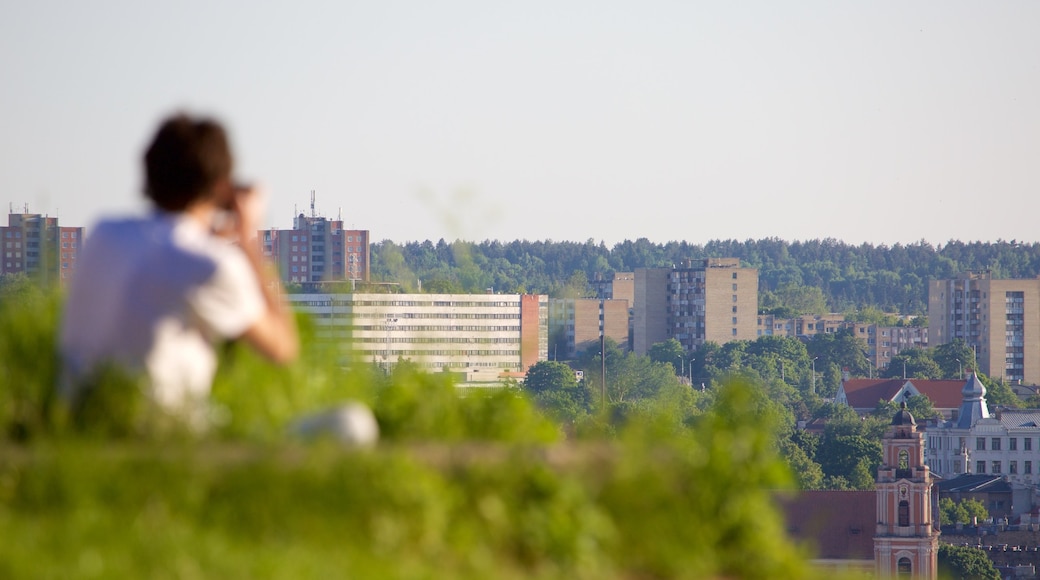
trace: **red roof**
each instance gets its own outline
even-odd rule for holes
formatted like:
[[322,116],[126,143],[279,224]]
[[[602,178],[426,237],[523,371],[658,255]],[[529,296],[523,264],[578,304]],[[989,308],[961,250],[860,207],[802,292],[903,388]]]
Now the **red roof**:
[[780,500],[786,517],[788,533],[795,539],[807,542],[813,550],[816,558],[846,560],[873,560],[877,517],[876,509],[877,495],[876,491],[803,491],[797,497]]
[[861,409],[872,409],[876,407],[879,400],[892,401],[901,388],[906,382],[910,382],[919,392],[929,398],[936,409],[958,409],[963,401],[962,390],[966,381],[958,380],[896,379],[850,379],[843,382],[844,393],[851,407]]

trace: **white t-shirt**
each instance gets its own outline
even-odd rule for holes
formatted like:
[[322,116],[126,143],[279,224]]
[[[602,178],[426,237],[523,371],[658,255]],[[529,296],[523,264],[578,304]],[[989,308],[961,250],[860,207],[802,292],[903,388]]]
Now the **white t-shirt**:
[[72,377],[83,376],[101,362],[113,362],[133,372],[143,372],[148,379],[152,397],[162,406],[174,409],[208,396],[217,364],[214,341],[241,337],[260,317],[266,308],[256,275],[241,249],[212,235],[193,219],[177,214],[159,214],[146,218],[103,221],[94,227],[81,252],[63,314],[60,347],[66,370]]

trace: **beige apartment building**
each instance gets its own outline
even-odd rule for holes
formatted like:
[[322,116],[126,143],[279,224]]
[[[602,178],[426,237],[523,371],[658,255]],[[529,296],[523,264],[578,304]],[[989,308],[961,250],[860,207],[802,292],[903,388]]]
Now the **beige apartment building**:
[[344,360],[352,360],[389,367],[401,360],[409,360],[429,372],[450,372],[460,374],[464,383],[493,382],[505,378],[520,378],[535,362],[548,360],[548,297],[543,295],[497,294],[385,294],[352,293],[309,293],[288,295],[292,307],[315,318],[319,338],[338,341]]
[[652,345],[673,338],[677,339],[686,351],[691,351],[707,342],[725,343],[734,340],[753,340],[757,337],[758,269],[741,267],[738,258],[709,258],[696,261],[685,261],[677,267],[636,269],[635,274],[633,321],[633,352],[644,355]]
[[568,360],[576,358],[580,353],[592,348],[598,348],[601,335],[612,339],[624,350],[629,350],[629,302],[624,300],[577,299],[549,299],[549,333],[555,347],[549,354],[553,360]]
[[948,343],[960,337],[975,350],[979,370],[993,378],[999,378],[1014,383],[1032,385],[1040,384],[1040,279],[993,279],[989,271],[964,273],[954,279],[929,281],[929,336],[932,346]]

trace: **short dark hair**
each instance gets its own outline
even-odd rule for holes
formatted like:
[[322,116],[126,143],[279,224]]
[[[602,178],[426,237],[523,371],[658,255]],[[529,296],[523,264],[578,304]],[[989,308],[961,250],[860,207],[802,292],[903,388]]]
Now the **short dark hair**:
[[197,201],[205,198],[220,179],[230,177],[233,163],[227,136],[222,126],[214,120],[205,118],[193,118],[182,112],[164,120],[144,155],[145,175],[145,194],[160,208],[169,211],[182,211]]

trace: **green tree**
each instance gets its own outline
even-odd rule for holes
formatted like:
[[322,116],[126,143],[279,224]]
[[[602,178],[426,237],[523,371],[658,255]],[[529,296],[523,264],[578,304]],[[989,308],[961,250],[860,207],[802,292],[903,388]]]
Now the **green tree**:
[[955,546],[940,542],[937,556],[939,577],[972,580],[1000,580],[1001,577],[992,562],[981,548],[962,546]]
[[[802,446],[790,435],[786,437],[780,437],[779,446],[780,455],[786,460],[798,482],[799,488],[803,490],[822,489],[824,476],[821,466],[810,457]],[[792,430],[792,436],[800,431]]]
[[900,377],[926,379],[939,379],[943,373],[939,366],[932,358],[929,352],[920,348],[909,348],[901,351],[892,357],[888,367],[879,374],[883,378],[896,378]]
[[827,300],[821,288],[814,286],[807,286],[799,284],[785,284],[773,292],[765,291],[760,301],[763,309],[770,309],[775,313],[789,314],[788,318],[807,314],[824,314],[828,312]]
[[995,380],[979,372],[977,376],[986,389],[986,401],[991,408],[995,406],[1002,406],[1014,408],[1021,408],[1024,404],[1019,398],[1003,380]]
[[950,525],[959,523],[963,524],[969,522],[970,518],[966,509],[960,503],[954,502],[951,498],[945,497],[939,500],[940,521],[941,525]]
[[523,387],[525,391],[535,394],[551,391],[560,391],[578,388],[578,383],[574,370],[565,363],[554,361],[539,361],[530,367],[526,373]]
[[[814,335],[806,346],[810,362],[814,357],[817,372],[816,391],[822,396],[833,396],[837,391],[842,369],[847,369],[851,376],[867,376],[870,372],[870,366],[866,356],[866,344],[864,340],[856,336],[851,329],[842,329],[834,333],[822,333]],[[821,381],[821,376],[827,379]]]
[[990,518],[990,515],[983,502],[980,500],[973,498],[967,498],[958,503],[967,512],[967,518],[965,522],[971,521],[973,517],[976,518],[980,521]]
[[523,387],[524,391],[530,393],[537,404],[557,421],[566,424],[572,423],[587,414],[589,407],[589,393],[576,379],[574,370],[566,364],[554,361],[539,361],[528,370]]
[[654,344],[648,349],[647,354],[652,361],[671,364],[674,368],[675,374],[679,375],[685,371],[684,364],[689,360],[689,356],[684,358],[685,353],[680,342],[674,338],[671,338],[666,341]]
[[882,458],[882,450],[880,442],[861,435],[834,435],[824,435],[816,455],[816,457],[825,475],[844,478],[852,488],[864,490],[873,489],[877,470]]
[[936,346],[932,351],[932,357],[941,370],[941,378],[964,380],[964,373],[966,369],[971,369],[974,365],[974,353],[961,337],[952,341]]
[[907,405],[907,409],[914,417],[917,420],[937,419],[941,417],[941,413],[936,410],[931,400],[926,396],[918,394],[908,397],[906,401]]

